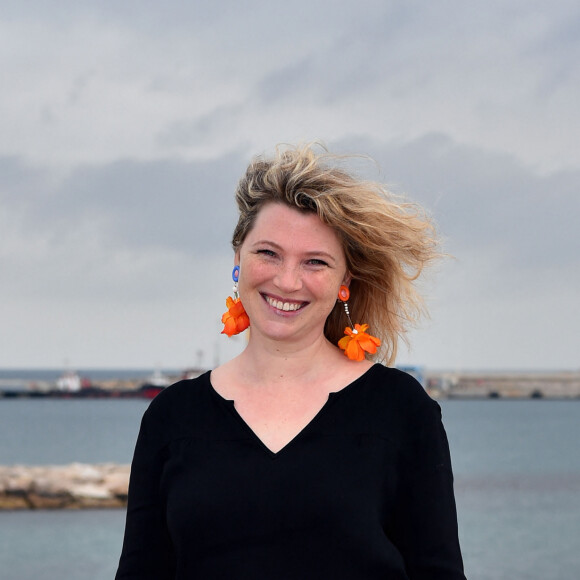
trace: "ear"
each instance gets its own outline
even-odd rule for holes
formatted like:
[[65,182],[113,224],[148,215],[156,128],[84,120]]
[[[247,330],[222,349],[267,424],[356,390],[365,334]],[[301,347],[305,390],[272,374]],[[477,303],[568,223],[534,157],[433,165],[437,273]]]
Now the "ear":
[[239,266],[240,264],[240,249],[236,250],[234,257],[234,266]]
[[350,284],[352,279],[351,273],[347,271],[343,279],[342,284],[347,286],[348,288]]

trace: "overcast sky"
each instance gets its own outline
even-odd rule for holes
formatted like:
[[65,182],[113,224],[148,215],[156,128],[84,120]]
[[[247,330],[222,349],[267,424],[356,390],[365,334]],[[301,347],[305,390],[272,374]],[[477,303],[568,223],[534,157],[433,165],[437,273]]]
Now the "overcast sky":
[[435,216],[452,259],[441,265],[426,284],[432,318],[411,334],[411,349],[402,348],[398,363],[450,369],[578,369],[580,365],[580,113],[580,6],[577,1],[492,0],[477,3],[460,0],[327,2],[221,1],[217,2],[76,0],[54,2],[4,0],[0,25],[1,92],[0,169],[0,367],[163,367],[212,366],[241,350],[243,339],[220,336],[224,299],[231,290],[231,232],[236,219],[232,191],[252,155],[272,150],[276,143],[320,139],[333,151],[368,154],[376,160],[368,174],[425,205]]

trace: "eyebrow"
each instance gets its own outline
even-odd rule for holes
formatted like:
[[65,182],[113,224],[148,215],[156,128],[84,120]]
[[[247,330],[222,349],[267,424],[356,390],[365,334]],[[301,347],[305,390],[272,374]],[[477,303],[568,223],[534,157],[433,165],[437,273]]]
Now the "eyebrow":
[[[314,250],[312,251],[305,252],[305,255],[312,257],[325,257],[330,260],[334,263],[338,263],[336,257],[329,253],[321,250]],[[275,242],[270,240],[264,239],[262,240],[258,240],[252,244],[252,248],[264,244],[269,245],[279,250],[284,251],[284,248]]]

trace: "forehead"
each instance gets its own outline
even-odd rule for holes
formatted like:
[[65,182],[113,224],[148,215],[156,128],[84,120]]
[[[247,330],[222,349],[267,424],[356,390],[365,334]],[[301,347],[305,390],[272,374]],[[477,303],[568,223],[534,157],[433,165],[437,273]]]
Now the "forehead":
[[322,222],[316,213],[304,212],[280,203],[267,203],[258,213],[255,222],[244,243],[257,243],[261,241],[271,241],[283,247],[288,246],[303,248],[308,251],[322,250],[342,254],[342,246],[339,238],[332,228]]

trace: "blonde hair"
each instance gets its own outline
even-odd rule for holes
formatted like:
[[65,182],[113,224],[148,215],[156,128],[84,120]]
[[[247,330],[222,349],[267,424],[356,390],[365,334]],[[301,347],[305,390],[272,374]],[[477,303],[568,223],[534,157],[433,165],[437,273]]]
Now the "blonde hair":
[[[317,143],[297,146],[278,146],[274,158],[257,157],[250,163],[244,176],[240,179],[235,195],[240,215],[232,240],[234,251],[238,249],[253,226],[258,213],[266,202],[282,203],[302,211],[316,213],[321,220],[335,231],[342,242],[348,270],[351,276],[349,308],[353,322],[369,323],[369,333],[381,339],[381,347],[372,358],[391,364],[395,361],[399,337],[405,339],[407,331],[426,311],[423,300],[415,287],[415,282],[427,264],[438,257],[438,239],[433,224],[421,206],[404,201],[389,193],[382,184],[360,179],[341,167],[347,157],[328,153],[324,147]],[[328,316],[324,331],[326,338],[335,345],[341,337],[348,323],[343,308],[339,303]]]

